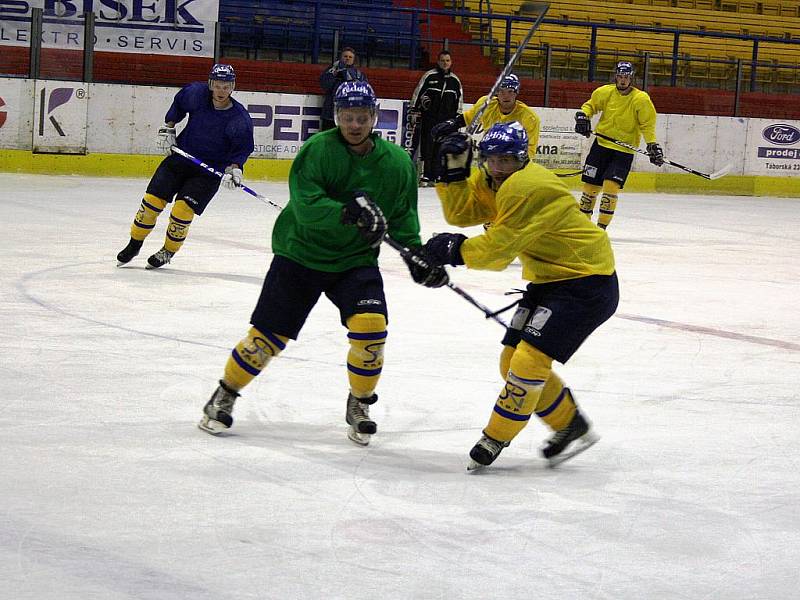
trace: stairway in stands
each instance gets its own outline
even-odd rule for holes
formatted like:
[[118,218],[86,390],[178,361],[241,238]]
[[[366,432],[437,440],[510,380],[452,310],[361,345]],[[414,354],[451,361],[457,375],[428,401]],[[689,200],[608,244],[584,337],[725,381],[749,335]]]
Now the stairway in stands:
[[[480,47],[468,32],[464,31],[461,24],[455,22],[453,18],[446,15],[430,14],[420,12],[420,29],[423,40],[421,46],[428,55],[430,60],[430,65],[418,65],[423,69],[431,68],[435,64],[438,53],[443,49],[443,42],[446,38],[449,42],[449,49],[453,57],[454,71],[458,74],[460,66],[463,70],[469,65],[469,71],[477,73],[492,73],[497,70],[490,58],[484,56]],[[441,0],[394,0],[394,6],[410,8],[416,7],[421,9],[442,10],[448,9]]]

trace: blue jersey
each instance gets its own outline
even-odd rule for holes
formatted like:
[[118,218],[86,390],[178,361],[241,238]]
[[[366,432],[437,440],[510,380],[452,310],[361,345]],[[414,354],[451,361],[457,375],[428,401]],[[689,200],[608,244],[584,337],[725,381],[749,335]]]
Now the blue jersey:
[[242,168],[254,149],[253,126],[250,115],[242,104],[231,98],[232,106],[224,110],[216,110],[213,105],[211,92],[206,82],[196,82],[186,86],[177,93],[165,117],[165,122],[179,123],[188,113],[189,117],[187,124],[177,138],[177,146],[181,149],[221,171],[231,164],[237,164]]

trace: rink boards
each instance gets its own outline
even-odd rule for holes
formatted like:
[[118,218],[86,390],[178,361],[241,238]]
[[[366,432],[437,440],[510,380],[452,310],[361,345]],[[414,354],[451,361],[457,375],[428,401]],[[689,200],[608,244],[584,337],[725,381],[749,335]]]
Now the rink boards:
[[[155,142],[157,130],[177,88],[0,78],[0,167],[1,171],[98,175],[145,176],[162,159]],[[637,155],[626,189],[634,191],[703,192],[732,194],[798,196],[796,177],[800,177],[800,121],[662,114],[658,117],[657,137],[669,159],[708,174],[731,164],[731,175],[713,182],[669,168],[655,168],[643,155]],[[322,96],[238,91],[234,97],[246,107],[253,118],[256,149],[245,171],[248,179],[284,179],[302,142],[318,129]],[[553,170],[578,171],[592,141],[572,133],[574,109],[534,108],[543,122],[536,160]],[[404,132],[407,100],[381,99],[377,130],[383,138],[399,144]],[[572,177],[565,180],[577,187],[580,178]]]

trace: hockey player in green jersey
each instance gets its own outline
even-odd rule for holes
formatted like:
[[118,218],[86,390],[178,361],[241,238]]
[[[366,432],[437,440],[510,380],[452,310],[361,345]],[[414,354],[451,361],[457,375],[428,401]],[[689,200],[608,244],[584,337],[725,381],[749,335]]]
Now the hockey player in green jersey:
[[478,145],[482,167],[470,173],[472,147],[466,135],[458,132],[445,138],[440,148],[441,174],[437,190],[447,222],[464,228],[490,221],[494,224],[482,234],[468,239],[462,234],[443,233],[433,236],[424,246],[428,259],[439,265],[465,265],[470,269],[503,270],[517,257],[522,264],[522,277],[529,282],[503,341],[500,368],[505,382],[482,436],[471,451],[469,470],[489,465],[523,428],[534,413],[555,432],[541,452],[553,466],[587,448],[597,439],[578,407],[571,392],[551,367],[554,360],[565,364],[586,338],[615,312],[618,302],[618,286],[612,250],[606,233],[589,222],[582,214],[565,184],[546,168],[529,161],[527,133],[519,123],[503,123],[492,126]]
[[358,444],[366,445],[378,426],[369,417],[369,406],[377,402],[376,387],[382,370],[387,321],[387,310],[382,278],[377,263],[378,251],[385,234],[413,250],[406,262],[416,283],[435,288],[448,282],[444,268],[427,265],[420,244],[417,208],[417,179],[414,164],[402,148],[384,140],[372,131],[377,119],[377,102],[369,83],[356,81],[343,83],[335,93],[336,128],[316,134],[305,143],[292,164],[289,177],[290,200],[277,219],[272,234],[273,259],[265,279],[259,299],[250,319],[252,327],[231,353],[218,386],[204,408],[199,428],[216,435],[231,427],[233,406],[240,392],[292,340],[296,339],[311,309],[323,293],[337,306],[349,340],[347,367],[350,391],[346,404],[346,421],[350,426],[348,437]]
[[[656,141],[656,111],[648,94],[632,85],[634,70],[632,63],[620,60],[615,69],[615,83],[602,86],[596,89],[575,115],[575,132],[588,137],[591,133],[591,119],[594,114],[602,113],[596,128],[597,133],[619,140],[635,147],[639,144],[640,136],[644,138],[651,163],[660,167],[664,162],[663,150]],[[591,219],[598,195],[602,188],[602,195],[597,225],[603,229],[607,228],[614,216],[619,192],[624,185],[631,168],[634,156],[633,151],[602,138],[596,138],[585,161],[582,178],[584,184],[580,204],[581,211]]]

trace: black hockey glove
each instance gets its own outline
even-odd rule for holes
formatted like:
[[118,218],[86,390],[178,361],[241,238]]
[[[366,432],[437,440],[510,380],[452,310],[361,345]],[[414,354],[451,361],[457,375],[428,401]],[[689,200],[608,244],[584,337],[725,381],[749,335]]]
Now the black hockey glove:
[[386,219],[382,211],[366,193],[360,191],[355,193],[354,198],[345,205],[342,210],[341,222],[345,224],[351,224],[356,226],[362,236],[372,248],[378,248],[388,228]]
[[450,183],[464,180],[469,176],[472,159],[472,143],[470,137],[463,133],[454,133],[447,136],[438,144],[437,157],[439,171],[438,176],[439,181]]
[[461,245],[467,238],[464,234],[443,233],[435,234],[423,247],[426,254],[433,263],[440,265],[448,265],[457,266],[465,264],[460,252]]
[[664,164],[664,157],[663,150],[657,142],[647,143],[646,150],[648,154],[650,162],[655,165],[660,166]]
[[441,138],[456,132],[462,127],[466,125],[463,115],[459,115],[456,117],[440,123],[431,128],[431,136],[434,141],[436,141]]
[[575,126],[574,130],[575,132],[588,138],[591,134],[591,121],[587,115],[583,111],[578,111],[575,115]]
[[445,269],[441,266],[434,265],[432,261],[427,256],[423,247],[419,247],[411,248],[408,253],[404,253],[402,257],[408,268],[413,280],[417,283],[426,287],[436,288],[446,285],[449,281],[449,277]]

